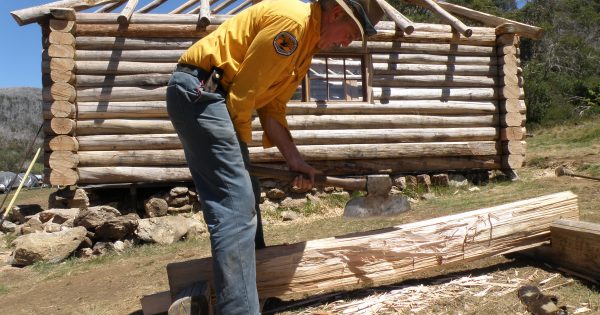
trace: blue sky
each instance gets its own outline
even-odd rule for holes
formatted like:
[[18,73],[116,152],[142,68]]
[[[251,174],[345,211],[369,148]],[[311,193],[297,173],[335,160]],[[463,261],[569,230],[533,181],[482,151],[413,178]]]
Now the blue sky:
[[[0,68],[2,71],[0,78],[0,88],[9,87],[18,87],[22,86],[41,87],[41,56],[42,52],[41,39],[41,31],[39,26],[36,22],[25,26],[19,26],[9,12],[19,9],[35,6],[52,2],[52,0],[31,0],[9,1],[5,0],[0,2],[0,27],[5,45],[5,48],[0,50]],[[164,12],[184,2],[185,1],[169,1],[155,11],[158,13]],[[518,0],[518,6],[522,5],[528,0]],[[148,2],[148,1],[141,0],[138,7]]]

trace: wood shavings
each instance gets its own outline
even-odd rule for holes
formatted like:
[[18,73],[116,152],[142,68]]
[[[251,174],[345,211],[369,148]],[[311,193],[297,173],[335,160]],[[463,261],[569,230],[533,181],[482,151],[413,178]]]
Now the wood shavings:
[[544,285],[550,281],[560,276],[560,274],[554,274],[554,275],[546,279],[539,282],[538,284],[540,285]]
[[575,310],[574,310],[572,314],[578,314],[590,312],[593,310],[587,307],[580,307]]

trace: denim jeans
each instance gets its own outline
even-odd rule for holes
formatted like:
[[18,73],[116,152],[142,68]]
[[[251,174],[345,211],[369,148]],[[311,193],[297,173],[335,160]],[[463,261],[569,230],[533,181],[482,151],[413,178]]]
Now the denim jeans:
[[167,109],[173,125],[182,143],[187,161],[198,193],[203,205],[203,213],[210,235],[213,264],[213,277],[217,300],[216,313],[227,315],[250,315],[259,314],[259,304],[256,283],[255,240],[257,221],[256,201],[251,178],[247,170],[248,152],[246,145],[238,140],[227,109],[224,96],[219,93],[210,93],[199,90],[200,80],[196,77],[187,73],[175,71],[172,76],[167,89]]

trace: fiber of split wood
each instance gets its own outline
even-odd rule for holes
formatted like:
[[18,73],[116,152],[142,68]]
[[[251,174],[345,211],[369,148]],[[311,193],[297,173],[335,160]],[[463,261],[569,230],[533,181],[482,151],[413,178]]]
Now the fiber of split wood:
[[[363,299],[350,299],[346,296],[338,295],[339,299],[326,304],[306,308],[301,311],[284,312],[285,314],[308,315],[333,315],[341,314],[364,315],[387,314],[435,314],[431,310],[433,306],[445,300],[449,301],[469,296],[479,298],[484,304],[486,297],[502,297],[515,300],[515,309],[518,308],[523,311],[514,314],[527,314],[524,307],[520,305],[516,293],[519,287],[530,284],[538,286],[543,293],[553,295],[558,288],[572,284],[575,280],[563,277],[557,273],[550,273],[536,268],[533,273],[528,275],[518,270],[509,270],[496,272],[484,275],[441,278],[428,284],[389,286],[371,290],[373,293]],[[589,303],[582,303],[578,305],[567,305],[570,314],[592,314],[593,310]]]

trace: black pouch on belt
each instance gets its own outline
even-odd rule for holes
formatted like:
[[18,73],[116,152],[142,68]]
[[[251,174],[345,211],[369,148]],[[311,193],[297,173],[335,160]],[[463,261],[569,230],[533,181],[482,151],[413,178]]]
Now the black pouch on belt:
[[203,83],[203,90],[210,93],[215,93],[219,87],[220,81],[223,75],[223,70],[219,68],[215,67],[213,67],[208,77]]

